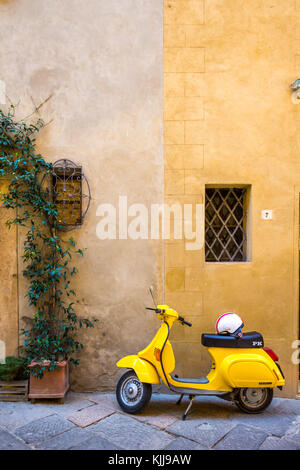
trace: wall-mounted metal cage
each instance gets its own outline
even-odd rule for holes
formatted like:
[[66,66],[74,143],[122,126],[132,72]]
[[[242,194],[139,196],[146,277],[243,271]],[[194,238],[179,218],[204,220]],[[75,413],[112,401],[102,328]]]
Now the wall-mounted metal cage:
[[88,182],[83,172],[82,167],[67,159],[60,159],[53,164],[52,181],[52,185],[53,201],[56,203],[59,214],[59,222],[63,230],[69,230],[82,224],[88,210],[90,203],[91,196]]
[[239,262],[246,261],[246,243],[247,239],[246,228],[246,211],[245,204],[246,188],[206,188],[205,201],[205,259],[209,262]]

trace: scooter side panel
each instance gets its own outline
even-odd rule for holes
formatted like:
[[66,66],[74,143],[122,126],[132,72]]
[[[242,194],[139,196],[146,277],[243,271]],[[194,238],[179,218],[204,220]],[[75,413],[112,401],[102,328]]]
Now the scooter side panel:
[[255,354],[235,354],[237,353],[225,357],[221,364],[221,370],[226,382],[235,388],[238,387],[273,387],[280,385],[274,371],[276,367],[272,360],[270,360],[262,354],[259,353]]
[[267,385],[274,388],[276,380],[270,369],[265,364],[252,361],[244,361],[238,363],[232,364],[228,372],[230,382],[236,387],[262,387]]
[[134,370],[138,378],[141,382],[153,384],[160,384],[160,380],[158,375],[153,365],[146,361],[140,358],[136,355],[131,355],[123,358],[117,362],[117,366]]

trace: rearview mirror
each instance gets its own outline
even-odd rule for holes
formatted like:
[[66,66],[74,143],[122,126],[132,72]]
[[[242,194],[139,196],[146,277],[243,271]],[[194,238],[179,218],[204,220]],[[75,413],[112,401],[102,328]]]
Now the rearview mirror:
[[154,290],[152,284],[149,288],[150,293],[152,297],[155,308],[157,307],[157,302],[154,294]]

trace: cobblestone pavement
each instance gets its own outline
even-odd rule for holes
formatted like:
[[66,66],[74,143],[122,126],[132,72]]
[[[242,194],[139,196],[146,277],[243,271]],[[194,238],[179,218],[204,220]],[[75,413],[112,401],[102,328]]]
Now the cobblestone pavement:
[[270,406],[262,415],[249,415],[242,413],[231,403],[215,398],[208,397],[196,398],[187,420],[182,422],[181,417],[187,404],[186,397],[180,405],[176,405],[177,395],[153,394],[150,403],[142,414],[134,415],[123,414],[116,402],[114,394],[86,393],[70,393],[66,397],[65,404],[61,405],[48,401],[33,403],[0,403],[0,449],[54,449],[58,450],[71,449],[142,450],[146,449],[155,450],[165,449],[172,450],[233,449],[300,450],[300,400],[283,399],[275,398]]

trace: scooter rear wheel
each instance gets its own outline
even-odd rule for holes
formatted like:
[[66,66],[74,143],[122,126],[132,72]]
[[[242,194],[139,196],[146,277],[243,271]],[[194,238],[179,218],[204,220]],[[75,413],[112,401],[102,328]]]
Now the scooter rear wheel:
[[116,397],[119,404],[122,410],[128,413],[136,413],[142,410],[146,406],[150,399],[152,394],[152,388],[151,384],[141,382],[133,370],[128,370],[120,379],[117,385],[116,393]]
[[273,396],[273,388],[240,388],[237,393],[235,397],[235,402],[238,407],[243,411],[247,413],[259,413],[265,410],[270,404],[272,400]]

